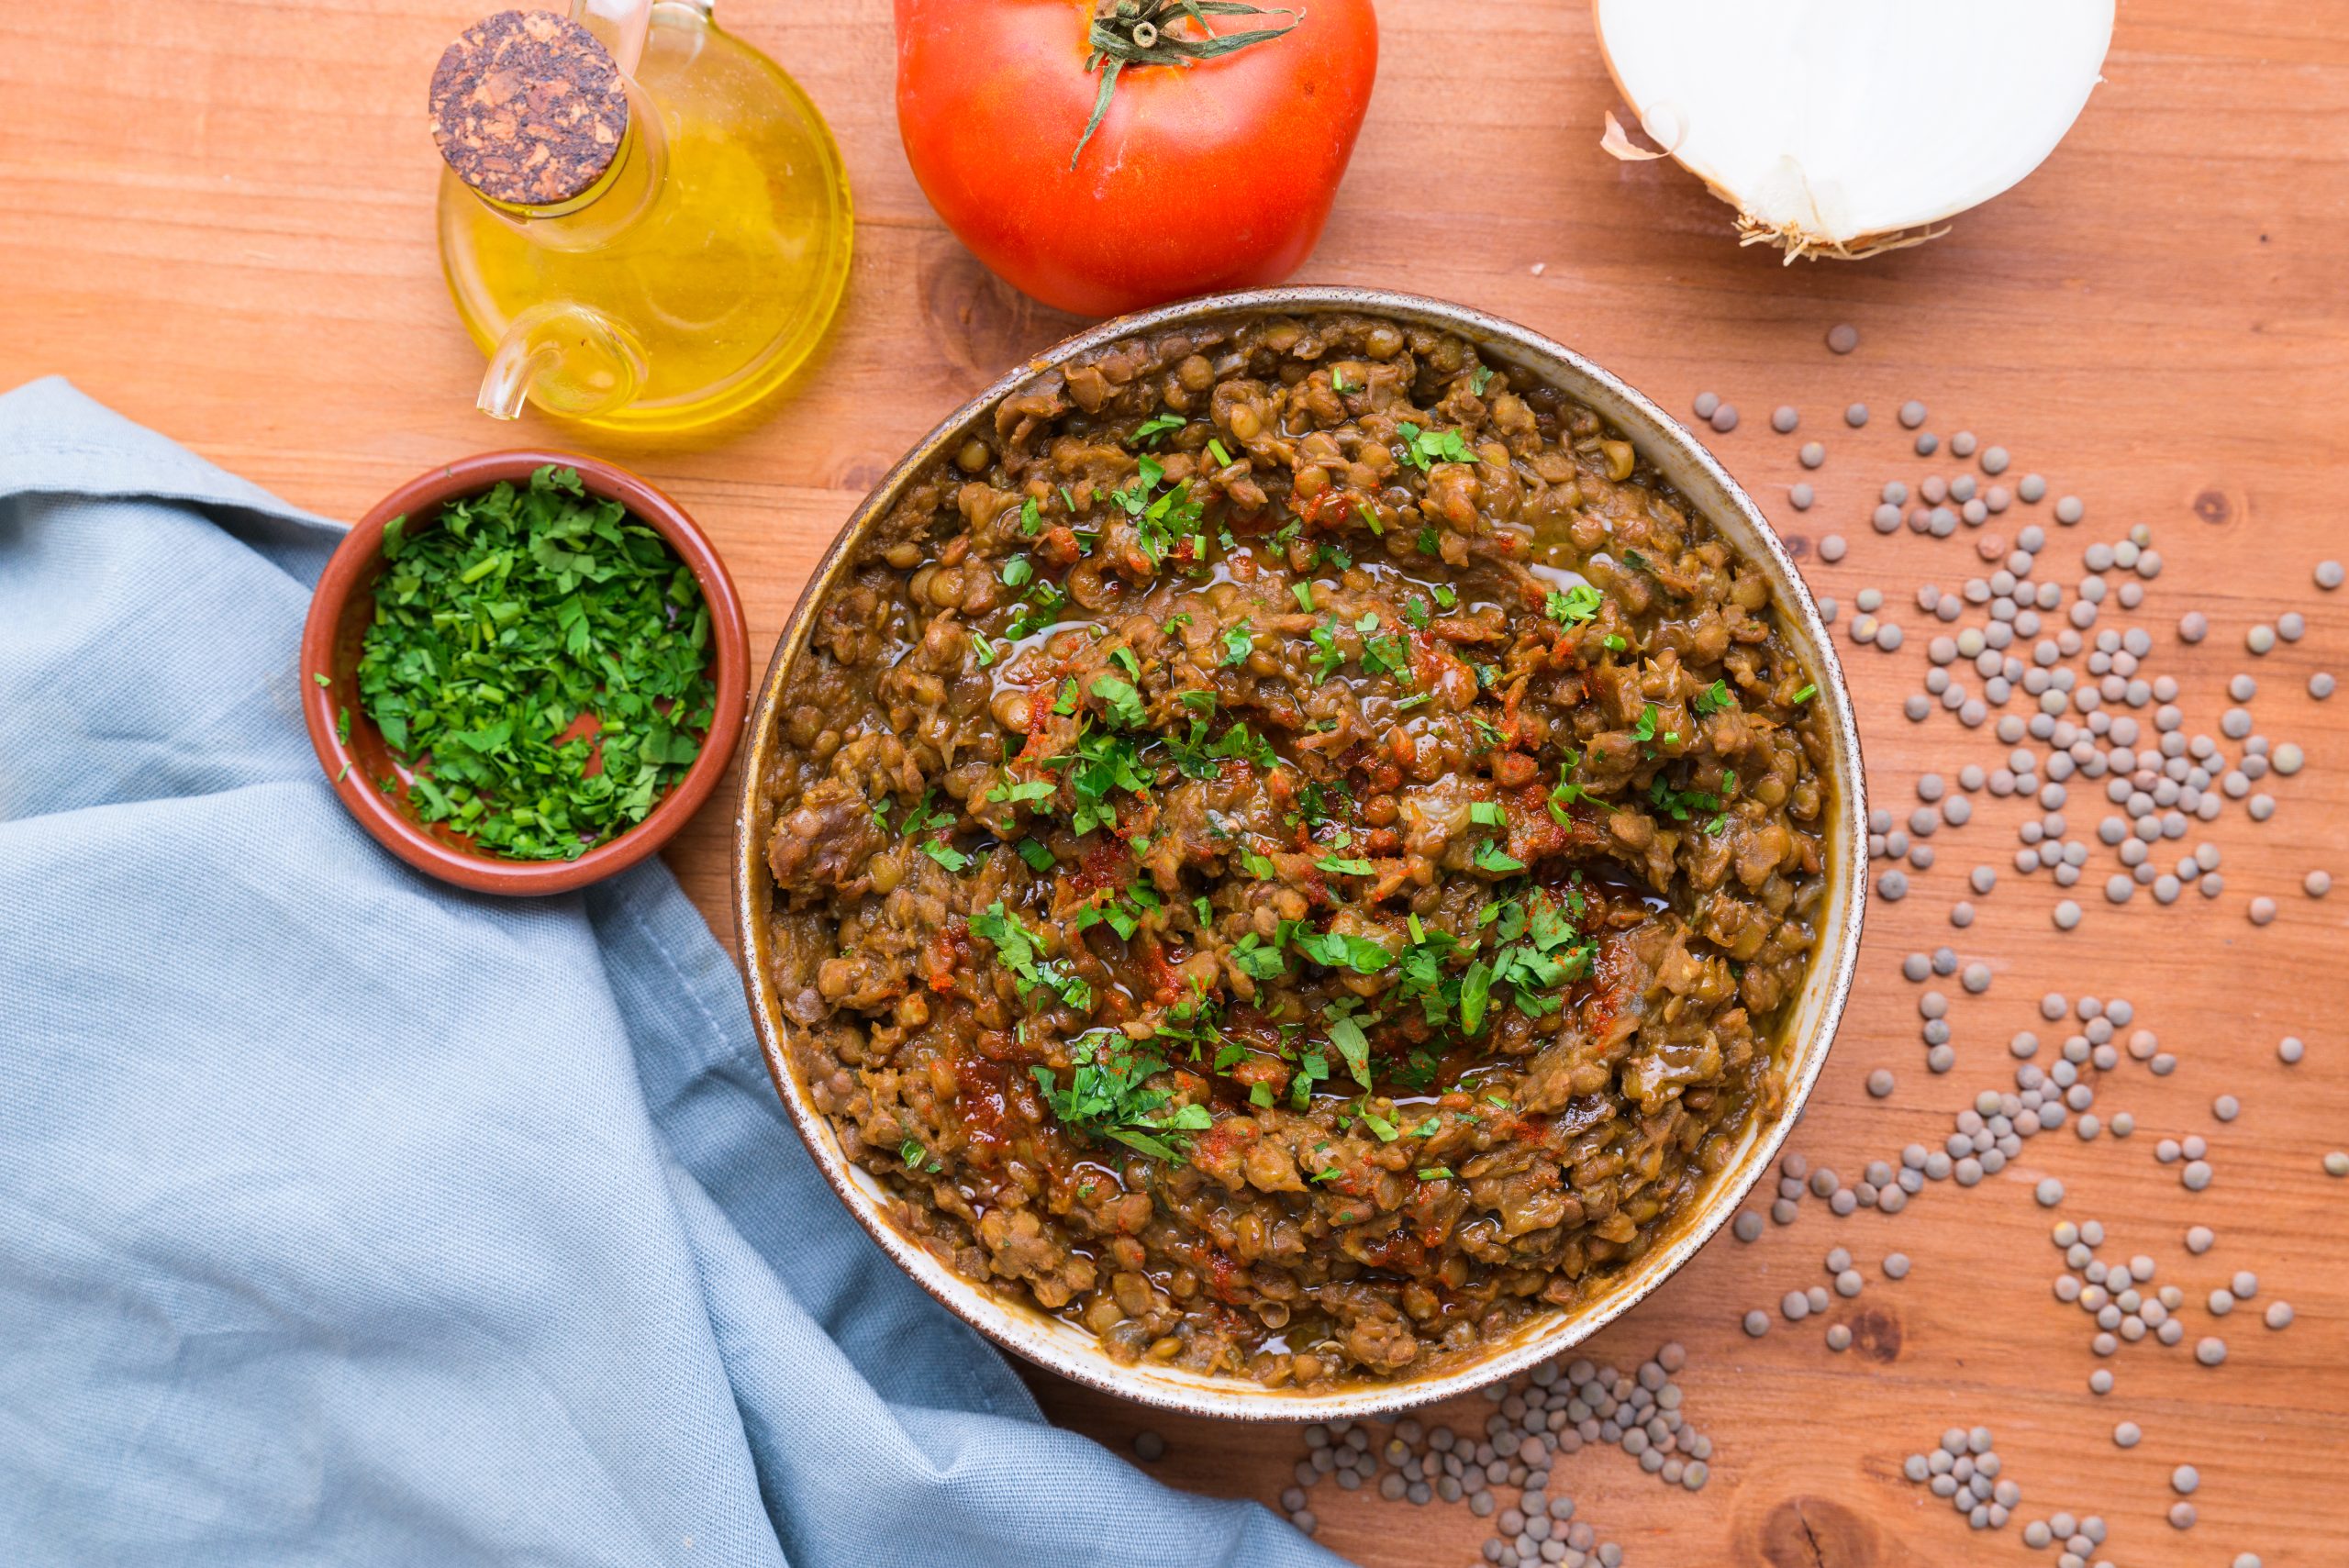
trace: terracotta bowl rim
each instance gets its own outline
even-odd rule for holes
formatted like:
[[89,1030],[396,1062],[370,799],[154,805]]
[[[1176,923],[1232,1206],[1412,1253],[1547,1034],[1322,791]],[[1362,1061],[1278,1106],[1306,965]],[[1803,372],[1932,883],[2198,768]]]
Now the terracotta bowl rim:
[[[739,594],[714,544],[685,510],[641,476],[601,459],[548,449],[513,449],[474,454],[437,466],[393,490],[366,512],[338,545],[314,591],[301,639],[299,678],[306,725],[322,769],[341,803],[375,840],[405,863],[474,893],[543,896],[571,891],[616,874],[658,851],[715,792],[740,742],[749,701],[748,628]],[[373,728],[358,700],[352,672],[334,665],[335,643],[349,601],[371,584],[378,567],[384,528],[394,517],[430,513],[452,499],[483,492],[501,480],[518,483],[544,465],[575,469],[589,495],[622,503],[632,516],[659,533],[694,574],[709,611],[716,697],[712,725],[693,764],[641,822],[571,861],[523,862],[467,851],[411,819],[368,778],[352,748],[337,736],[340,714],[348,709],[353,732]]]
[[[1585,1340],[1653,1293],[1726,1223],[1774,1162],[1824,1066],[1854,980],[1868,890],[1865,784],[1855,712],[1831,633],[1783,540],[1754,502],[1694,435],[1629,384],[1545,335],[1469,306],[1398,292],[1331,285],[1294,285],[1198,297],[1099,323],[1020,363],[944,418],[876,484],[813,571],[774,649],[752,717],[737,806],[733,869],[736,934],[753,1025],[785,1111],[836,1196],[893,1261],[944,1307],[999,1345],[1085,1386],[1159,1408],[1245,1420],[1305,1422],[1383,1415],[1430,1405],[1510,1377]],[[768,826],[759,798],[785,684],[808,639],[814,607],[851,561],[857,541],[931,462],[974,430],[990,431],[995,406],[1045,373],[1121,338],[1252,316],[1364,313],[1451,330],[1514,362],[1548,358],[1567,373],[1569,391],[1616,421],[1653,462],[1662,453],[1707,493],[1688,498],[1734,539],[1744,534],[1769,571],[1783,615],[1815,673],[1837,800],[1829,826],[1827,895],[1819,951],[1794,1008],[1806,1027],[1789,1035],[1786,1099],[1776,1119],[1750,1127],[1740,1149],[1649,1252],[1581,1305],[1535,1317],[1479,1359],[1431,1374],[1302,1393],[1150,1365],[1119,1366],[1090,1335],[956,1273],[895,1221],[869,1177],[850,1163],[792,1062],[767,966],[771,884],[761,841]]]

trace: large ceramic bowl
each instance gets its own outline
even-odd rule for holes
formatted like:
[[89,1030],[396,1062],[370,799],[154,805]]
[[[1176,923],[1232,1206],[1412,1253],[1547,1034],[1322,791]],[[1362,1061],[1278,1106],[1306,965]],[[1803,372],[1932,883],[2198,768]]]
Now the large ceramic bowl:
[[[780,1095],[815,1160],[841,1200],[898,1264],[947,1307],[1001,1345],[1067,1377],[1147,1404],[1197,1414],[1295,1421],[1356,1418],[1433,1402],[1512,1374],[1583,1340],[1649,1294],[1701,1247],[1768,1170],[1825,1062],[1853,980],[1865,895],[1865,803],[1854,711],[1828,630],[1782,542],[1751,499],[1698,441],[1646,396],[1561,345],[1520,327],[1465,307],[1414,296],[1356,289],[1294,287],[1213,296],[1105,322],[1014,370],[945,420],[892,470],[854,514],[810,580],[778,644],[753,717],[735,830],[735,913],[753,1020]],[[1298,1393],[1150,1364],[1118,1365],[1090,1334],[962,1276],[894,1222],[881,1186],[844,1157],[833,1129],[815,1107],[786,1048],[788,1026],[768,976],[772,884],[763,856],[772,819],[758,793],[774,751],[778,701],[807,644],[815,606],[850,562],[865,530],[890,511],[917,473],[974,431],[991,431],[995,406],[1040,375],[1116,339],[1204,321],[1335,311],[1368,313],[1444,329],[1473,340],[1483,357],[1521,369],[1587,405],[1628,435],[1644,456],[1735,547],[1767,572],[1787,631],[1816,678],[1834,790],[1827,829],[1829,889],[1818,954],[1784,1035],[1787,1094],[1782,1116],[1748,1129],[1742,1146],[1653,1248],[1577,1305],[1535,1318],[1478,1361],[1435,1374]]]

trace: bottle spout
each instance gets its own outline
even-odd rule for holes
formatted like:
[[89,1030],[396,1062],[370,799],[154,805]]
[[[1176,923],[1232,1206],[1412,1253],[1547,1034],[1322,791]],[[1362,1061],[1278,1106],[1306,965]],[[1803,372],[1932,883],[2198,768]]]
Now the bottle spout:
[[515,317],[491,356],[477,398],[477,408],[493,417],[510,420],[518,417],[527,400],[559,417],[591,418],[613,412],[637,400],[646,381],[646,361],[640,347],[625,328],[597,308],[571,302],[555,301],[534,306]]

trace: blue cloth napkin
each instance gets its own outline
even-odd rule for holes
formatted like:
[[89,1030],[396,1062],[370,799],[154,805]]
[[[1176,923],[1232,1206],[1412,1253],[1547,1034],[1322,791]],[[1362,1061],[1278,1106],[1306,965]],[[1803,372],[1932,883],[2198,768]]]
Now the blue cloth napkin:
[[1051,1428],[999,1355],[908,1283],[840,1209],[778,1107],[729,960],[658,862],[580,895],[537,902],[473,898],[409,872],[351,823],[321,778],[297,712],[299,623],[337,532],[50,379],[0,397],[0,1562],[29,1565],[267,1564],[797,1564],[803,1568],[1336,1563],[1263,1508],[1172,1492],[1085,1438]]

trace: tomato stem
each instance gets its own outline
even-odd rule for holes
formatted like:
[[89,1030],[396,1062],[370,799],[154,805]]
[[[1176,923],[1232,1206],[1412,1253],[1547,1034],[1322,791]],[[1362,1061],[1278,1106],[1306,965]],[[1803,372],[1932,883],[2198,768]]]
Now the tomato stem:
[[[1100,73],[1101,82],[1092,113],[1069,163],[1072,172],[1109,106],[1119,74],[1127,65],[1190,66],[1282,37],[1304,20],[1305,11],[1261,7],[1236,0],[1100,0],[1087,34],[1091,49],[1084,69]],[[1209,16],[1280,16],[1293,18],[1283,25],[1222,35],[1214,35],[1207,20]],[[1203,38],[1180,37],[1168,30],[1169,25],[1186,16],[1196,23]]]

